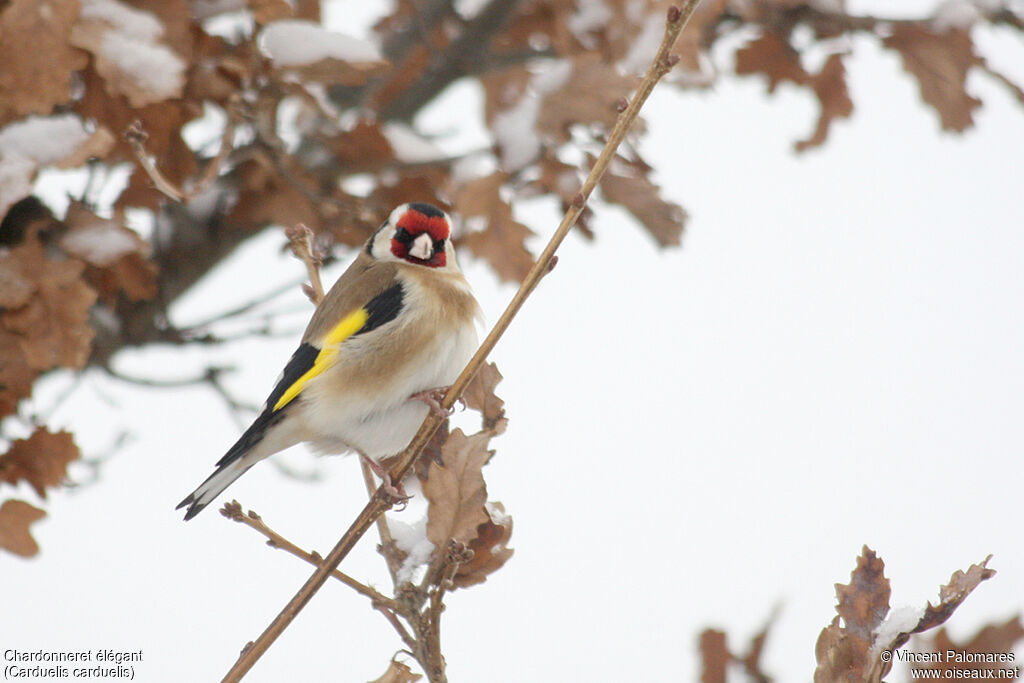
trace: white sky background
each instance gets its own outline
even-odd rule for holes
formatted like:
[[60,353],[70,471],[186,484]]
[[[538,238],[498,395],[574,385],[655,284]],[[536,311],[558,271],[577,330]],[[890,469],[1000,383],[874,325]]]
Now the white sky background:
[[[683,249],[661,251],[621,212],[595,203],[597,243],[569,237],[559,261],[495,351],[511,423],[486,474],[492,499],[502,500],[515,519],[514,558],[485,584],[449,596],[442,637],[451,681],[697,681],[696,638],[706,626],[722,627],[740,650],[778,604],[782,611],[767,644],[765,669],[782,681],[811,680],[816,636],[834,615],[834,583],[846,581],[865,542],[884,558],[895,605],[922,606],[953,573],[992,553],[997,576],[979,587],[949,623],[958,636],[1024,608],[1024,559],[1020,523],[1024,349],[1020,151],[1024,148],[1021,107],[989,79],[973,77],[969,88],[986,102],[966,136],[943,135],[894,55],[880,53],[869,40],[858,40],[848,65],[856,113],[834,127],[825,148],[795,157],[790,143],[811,131],[817,109],[810,97],[787,87],[769,101],[759,79],[727,79],[705,94],[658,90],[644,114],[652,132],[640,147],[669,196],[692,213]],[[99,483],[50,495],[47,518],[33,527],[43,552],[31,562],[0,554],[4,593],[0,648],[144,650],[138,681],[219,681],[244,643],[259,634],[309,575],[312,569],[210,510],[186,525],[172,507],[198,484],[240,432],[220,400],[207,389],[143,390],[91,374],[49,421],[73,430],[89,455],[101,452],[122,429],[135,438],[104,463]],[[400,641],[364,599],[334,581],[317,596],[245,680],[367,681],[380,675]],[[219,502],[236,498],[297,544],[326,552],[366,501],[356,458],[317,460],[299,451],[282,458],[288,465],[323,477],[313,484],[285,477],[269,462],[249,471]],[[187,376],[212,362],[238,366],[229,381],[234,394],[260,404],[295,344],[307,313],[297,290],[288,298],[295,335],[208,350],[171,348],[123,354],[118,365],[127,374],[167,378]],[[186,324],[301,276],[301,264],[281,254],[283,235],[267,233],[245,246],[173,311]],[[462,134],[441,144],[475,146],[483,134],[453,122],[452,113],[481,106],[477,92],[459,85],[419,120],[425,131]],[[465,254],[461,258],[490,321],[496,320],[513,291]],[[1019,37],[983,31],[984,53],[1022,82]],[[385,588],[385,570],[367,538],[342,569]],[[517,215],[546,239],[558,221],[550,203],[519,204]],[[50,406],[69,381],[58,377],[46,385],[37,405]]]

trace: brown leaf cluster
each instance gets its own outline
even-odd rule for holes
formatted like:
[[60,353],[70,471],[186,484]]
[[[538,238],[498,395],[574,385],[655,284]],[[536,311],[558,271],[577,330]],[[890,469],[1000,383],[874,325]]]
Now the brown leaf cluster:
[[495,453],[489,449],[490,439],[504,431],[506,423],[504,402],[493,393],[502,376],[494,363],[485,364],[465,393],[465,400],[468,407],[480,413],[483,427],[480,431],[468,436],[460,429],[453,430],[441,448],[441,460],[432,462],[421,477],[422,490],[428,502],[426,535],[435,548],[432,566],[440,567],[435,582],[445,575],[445,567],[451,565],[452,558],[446,558],[452,543],[467,549],[449,574],[453,586],[463,588],[484,582],[490,574],[502,567],[514,553],[508,546],[512,532],[512,520],[500,502],[489,502],[482,469]]
[[922,632],[944,623],[980,582],[992,577],[996,572],[986,567],[988,559],[978,565],[972,565],[966,572],[956,571],[948,584],[940,587],[940,601],[938,605],[928,604],[917,624],[906,632],[890,634],[883,643],[879,638],[890,610],[889,600],[891,592],[889,581],[884,575],[884,562],[865,545],[848,584],[836,584],[837,616],[820,634],[815,647],[817,666],[814,676],[814,683],[879,683],[891,668],[892,660],[885,661],[879,656],[882,651],[892,651],[904,645],[912,634]]
[[[922,100],[938,114],[942,129],[961,133],[973,124],[973,113],[983,102],[967,91],[967,75],[977,68],[1008,89],[1019,101],[1024,102],[1024,91],[1008,77],[992,69],[978,51],[970,27],[949,25],[940,18],[941,3],[936,3],[935,16],[891,21],[885,17],[848,14],[824,9],[815,3],[796,0],[777,0],[737,7],[742,22],[761,28],[760,35],[735,51],[735,71],[737,75],[764,75],[771,94],[781,82],[789,82],[812,93],[819,103],[820,113],[814,130],[808,138],[795,143],[796,150],[801,151],[824,144],[833,121],[851,116],[854,108],[847,86],[845,61],[852,58],[852,48],[830,54],[817,74],[807,71],[801,54],[793,45],[794,31],[801,26],[810,29],[815,41],[830,41],[838,36],[865,33],[877,38],[882,47],[899,54],[905,71],[916,80]],[[979,18],[995,23],[1005,21],[1020,28],[1023,24],[1020,17],[1011,13],[1002,19],[997,13]]]
[[[37,427],[30,437],[13,441],[8,451],[0,456],[0,483],[15,485],[23,481],[30,485],[41,498],[46,498],[47,489],[61,485],[66,477],[68,464],[79,458],[80,453],[69,432],[50,433],[45,427]],[[30,532],[29,526],[47,513],[22,500],[6,500],[0,508],[0,548],[24,557],[34,556],[39,549]]]

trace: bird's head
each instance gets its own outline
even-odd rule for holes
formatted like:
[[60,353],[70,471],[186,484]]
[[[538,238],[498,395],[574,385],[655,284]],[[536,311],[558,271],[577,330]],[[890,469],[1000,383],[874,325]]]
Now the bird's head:
[[388,219],[378,230],[368,244],[367,253],[373,258],[386,261],[398,261],[420,266],[445,270],[458,270],[451,243],[451,222],[447,214],[430,204],[415,202],[401,205],[392,211]]

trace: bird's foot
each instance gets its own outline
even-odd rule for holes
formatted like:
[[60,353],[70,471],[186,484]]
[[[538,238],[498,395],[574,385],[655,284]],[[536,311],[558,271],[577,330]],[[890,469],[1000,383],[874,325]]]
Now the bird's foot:
[[454,412],[454,408],[450,408],[446,410],[442,407],[440,403],[451,386],[446,387],[438,387],[418,392],[410,396],[408,400],[416,400],[421,401],[427,404],[432,414],[438,417],[448,417]]
[[407,501],[411,499],[400,482],[396,484],[393,483],[388,469],[383,467],[378,463],[364,454],[360,453],[360,455],[377,477],[381,479],[381,488],[388,498],[388,502],[392,505],[401,505],[398,512],[405,508]]

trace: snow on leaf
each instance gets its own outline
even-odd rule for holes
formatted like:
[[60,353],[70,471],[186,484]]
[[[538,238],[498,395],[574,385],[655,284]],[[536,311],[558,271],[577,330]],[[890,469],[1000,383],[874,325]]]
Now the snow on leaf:
[[883,40],[883,45],[900,52],[904,69],[916,78],[922,99],[939,114],[942,129],[962,132],[973,124],[972,112],[981,105],[981,100],[966,93],[966,77],[971,67],[980,65],[984,62],[975,54],[971,37],[966,30],[955,28],[939,34],[917,25],[909,24],[894,24],[890,35]]
[[468,385],[462,396],[468,407],[481,413],[484,429],[499,432],[504,431],[505,421],[504,401],[495,395],[494,390],[496,386],[503,378],[495,363],[491,362],[483,365]]
[[0,87],[0,125],[27,114],[50,114],[55,106],[70,99],[73,72],[85,67],[87,56],[69,44],[69,33],[79,11],[79,0],[49,0],[43,12],[38,0],[13,0],[1,5],[0,20]]
[[297,71],[310,80],[352,86],[365,84],[371,77],[380,75],[390,69],[390,64],[382,57],[378,48],[370,42],[329,30],[314,22],[297,19],[288,19],[270,23],[260,33],[259,46],[277,68]]
[[65,221],[70,229],[61,239],[59,244],[66,252],[85,261],[89,266],[85,273],[85,278],[107,301],[113,301],[118,293],[122,292],[131,300],[135,301],[152,298],[157,292],[157,269],[155,264],[149,260],[149,246],[137,233],[122,225],[119,221],[100,218],[80,202],[74,201],[69,206]]
[[504,507],[498,502],[488,502],[484,508],[488,520],[477,526],[475,536],[468,545],[473,554],[471,561],[460,564],[452,583],[457,587],[464,588],[484,582],[490,574],[501,568],[513,556],[514,550],[507,548],[513,529],[511,516],[505,513]]
[[427,480],[422,483],[423,492],[429,503],[428,507],[427,538],[439,549],[446,549],[450,539],[467,543],[476,537],[477,527],[489,520],[484,508],[486,500],[486,488],[481,469],[491,456],[487,446],[491,435],[483,432],[468,437],[459,429],[454,429],[442,449],[443,464],[431,463]]
[[647,165],[635,162],[628,164],[612,164],[602,179],[600,185],[603,196],[608,202],[622,205],[635,217],[655,240],[662,247],[679,245],[687,216],[686,212],[680,205],[664,200],[660,195],[660,188],[649,179]]
[[0,547],[16,555],[24,557],[31,557],[39,553],[39,547],[29,530],[30,525],[46,515],[45,511],[35,507],[24,501],[11,499],[4,502],[0,509]]
[[29,116],[22,120],[12,123],[0,130],[0,157],[18,156],[29,159],[41,165],[58,163],[74,155],[76,148],[86,143],[90,137],[81,119],[72,113],[53,116]]
[[115,0],[83,0],[83,11],[71,34],[71,43],[94,54],[96,71],[102,76],[106,90],[112,94],[126,96],[133,107],[139,107],[181,96],[185,81],[186,63],[176,52],[162,42],[165,31],[163,23],[152,13],[136,9]]
[[488,176],[470,181],[455,191],[454,209],[466,221],[476,218],[481,219],[485,226],[482,230],[472,232],[458,239],[458,246],[467,248],[479,257],[488,261],[502,280],[519,283],[534,264],[533,257],[524,245],[524,241],[533,233],[528,227],[514,220],[511,207],[501,196],[500,189],[509,176],[502,172],[496,172]]
[[46,498],[46,488],[60,485],[66,477],[67,465],[81,456],[70,432],[51,433],[45,427],[39,426],[28,439],[14,440],[6,454],[0,455],[0,480],[14,485],[23,480],[30,484],[40,497]]

